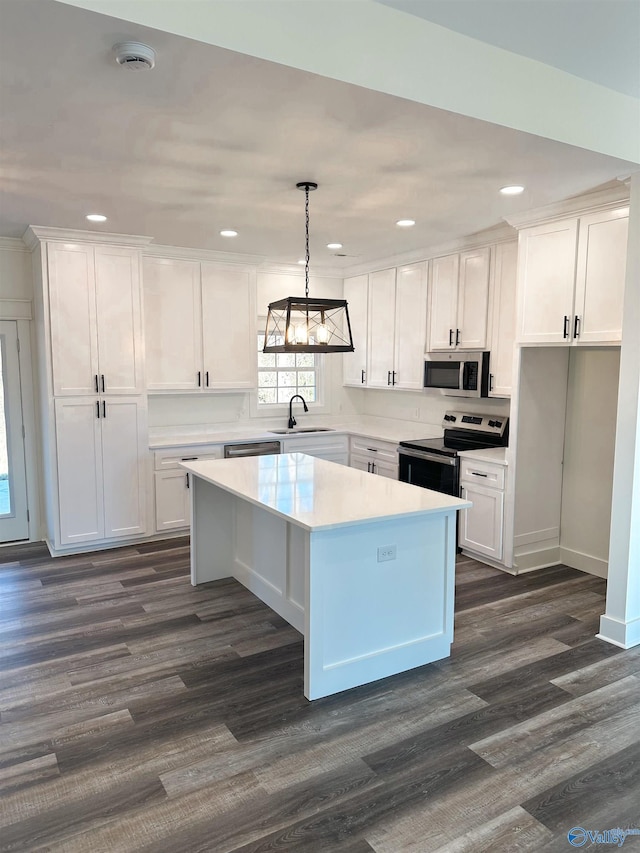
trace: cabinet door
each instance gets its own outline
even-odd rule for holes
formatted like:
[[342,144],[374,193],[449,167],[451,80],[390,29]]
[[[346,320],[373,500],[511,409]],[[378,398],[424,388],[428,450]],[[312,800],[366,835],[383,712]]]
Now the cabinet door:
[[488,556],[496,560],[502,560],[503,541],[504,492],[470,484],[462,483],[461,488],[461,498],[474,502],[472,508],[461,511],[460,515],[459,538],[458,546]]
[[145,499],[146,493],[145,484],[146,438],[146,402],[132,397],[105,398],[100,402],[101,410],[102,451],[104,496],[104,538],[126,537],[146,533]]
[[104,529],[101,434],[101,421],[98,408],[99,402],[97,398],[63,398],[55,400],[59,520],[60,540],[58,544],[62,546],[103,539]]
[[238,389],[255,387],[257,381],[255,289],[248,271],[229,269],[204,262],[201,266],[202,284],[202,304],[203,374],[203,387],[215,389]]
[[156,532],[160,532],[188,527],[190,523],[190,505],[188,481],[189,475],[183,470],[155,471]]
[[575,307],[575,314],[578,319],[577,329],[574,318],[572,333],[578,332],[575,338],[577,343],[586,344],[595,342],[620,343],[622,335],[622,321],[626,268],[628,228],[628,207],[596,213],[581,217],[579,228]]
[[391,479],[398,480],[398,465],[376,459],[373,470],[375,474]]
[[456,340],[459,348],[471,350],[485,350],[487,343],[487,324],[489,285],[489,270],[490,250],[488,247],[460,254]]
[[518,300],[517,323],[517,342],[522,343],[570,343],[570,338],[566,333],[572,319],[576,263],[577,219],[569,219],[522,230],[519,235],[517,284]]
[[394,368],[394,329],[396,269],[373,272],[369,276],[369,303],[368,326],[369,330],[368,353],[368,371],[367,386],[372,387],[390,387],[392,383],[392,372]]
[[447,350],[455,345],[455,332],[457,325],[457,310],[458,288],[459,256],[455,254],[446,257],[436,258],[431,261],[431,275],[429,321],[429,350]]
[[98,372],[98,351],[97,346],[94,259],[94,247],[86,245],[47,243],[47,254],[50,322],[51,332],[53,394],[57,396],[91,394],[96,392],[95,383]]
[[427,288],[426,263],[420,263],[398,268],[396,282],[395,315],[395,385],[400,388],[421,390],[423,386],[424,354],[426,348]]
[[349,463],[349,467],[362,471],[366,472],[371,473],[371,467],[372,463],[370,459],[365,456],[351,454]]
[[489,311],[491,332],[489,345],[490,355],[490,378],[489,397],[507,397],[511,396],[516,318],[516,284],[517,242],[500,244],[495,247],[493,254],[493,265],[490,289],[490,306]]
[[202,382],[202,356],[200,290],[200,266],[198,262],[173,260],[160,258],[143,258],[143,279],[147,389],[159,391],[186,390],[198,390]]
[[344,297],[347,301],[354,347],[354,353],[343,353],[343,384],[361,386],[367,383],[367,324],[368,302],[368,275],[361,275],[344,279]]
[[110,394],[140,394],[144,392],[142,330],[141,326],[140,255],[139,250],[110,246],[95,246],[95,280],[98,356],[100,379],[100,392]]

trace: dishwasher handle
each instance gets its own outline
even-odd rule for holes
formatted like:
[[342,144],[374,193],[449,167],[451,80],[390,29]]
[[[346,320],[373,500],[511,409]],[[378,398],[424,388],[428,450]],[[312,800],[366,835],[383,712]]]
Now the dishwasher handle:
[[281,445],[280,441],[263,441],[247,443],[224,445],[224,458],[238,458],[252,456],[281,454]]

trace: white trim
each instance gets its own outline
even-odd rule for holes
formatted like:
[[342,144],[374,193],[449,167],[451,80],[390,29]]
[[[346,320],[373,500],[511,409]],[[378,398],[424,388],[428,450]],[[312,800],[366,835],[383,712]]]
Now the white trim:
[[562,563],[570,567],[595,576],[606,579],[608,574],[608,561],[574,550],[565,548],[560,546],[560,558]]
[[261,264],[265,261],[265,256],[226,252],[216,250],[202,249],[153,244],[145,246],[143,250],[143,257],[157,257],[182,260],[190,260],[208,262],[225,263],[235,267],[239,264],[254,267]]
[[514,546],[521,547],[538,542],[542,542],[550,540],[558,541],[560,533],[560,527],[552,527],[552,528],[537,530],[518,535],[514,537]]
[[25,433],[24,440],[27,493],[27,506],[29,513],[28,529],[29,533],[29,541],[40,541],[40,485],[43,481],[41,474],[42,468],[40,449],[37,437],[37,425],[34,380],[34,366],[32,356],[31,321],[25,318],[17,318],[17,331],[20,344],[19,354],[20,380],[22,403],[22,416]]
[[640,645],[640,619],[623,622],[607,615],[602,615],[600,619],[600,632],[595,636],[598,638],[624,649],[628,649]]
[[629,187],[621,182],[619,186],[610,187],[606,189],[567,199],[521,213],[506,217],[506,221],[517,229],[528,227],[552,220],[580,216],[593,211],[614,208],[629,202]]
[[96,243],[102,244],[136,246],[140,247],[148,245],[154,238],[151,237],[104,232],[96,232],[29,225],[22,238],[25,245],[31,250],[41,241]]
[[32,305],[32,300],[28,299],[22,299],[0,298],[0,320],[32,320],[33,316]]
[[[304,275],[304,266],[296,263],[292,264],[273,261],[266,259],[263,265],[259,268],[258,272],[269,273],[275,273],[285,275],[290,275],[299,277]],[[310,275],[310,279],[323,277],[330,278],[344,278],[345,272],[343,268],[324,266],[320,266],[311,259]]]
[[21,238],[0,237],[0,251],[16,251],[26,253],[29,251]]

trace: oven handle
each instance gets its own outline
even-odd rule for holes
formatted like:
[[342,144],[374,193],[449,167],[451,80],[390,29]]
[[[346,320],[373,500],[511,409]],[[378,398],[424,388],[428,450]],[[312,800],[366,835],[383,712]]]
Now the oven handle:
[[410,457],[426,460],[453,467],[458,466],[458,459],[446,456],[413,449],[409,449],[404,447],[398,447],[398,454]]

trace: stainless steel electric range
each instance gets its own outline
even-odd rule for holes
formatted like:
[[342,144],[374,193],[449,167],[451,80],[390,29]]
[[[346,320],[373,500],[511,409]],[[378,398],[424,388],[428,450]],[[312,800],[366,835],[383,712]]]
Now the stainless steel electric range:
[[398,448],[399,460],[399,480],[454,496],[459,496],[459,451],[495,447],[508,446],[508,416],[496,415],[488,415],[459,411],[446,411],[443,421],[444,433],[443,438],[401,441]]

